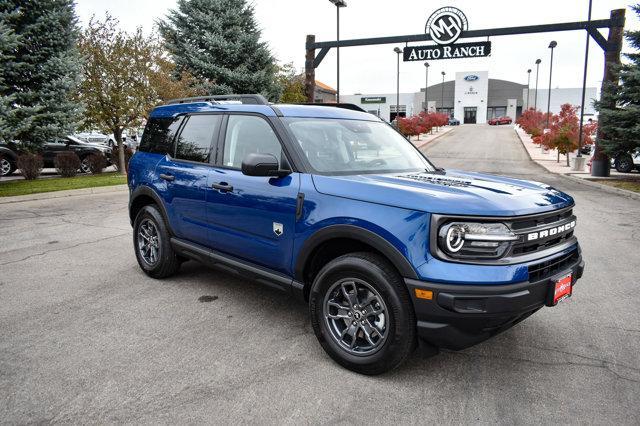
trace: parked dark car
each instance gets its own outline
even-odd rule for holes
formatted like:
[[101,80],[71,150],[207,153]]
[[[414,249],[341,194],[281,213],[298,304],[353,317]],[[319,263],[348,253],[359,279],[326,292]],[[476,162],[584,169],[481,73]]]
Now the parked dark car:
[[454,117],[450,117],[447,125],[454,126],[460,125],[460,121]]
[[[112,150],[104,145],[87,143],[73,136],[66,136],[65,138],[59,139],[43,145],[39,152],[42,156],[45,169],[55,167],[54,160],[59,153],[67,151],[72,151],[76,153],[81,161],[81,166],[80,170],[85,173],[90,173],[88,158],[91,154],[103,153],[107,159],[107,165],[111,165],[111,158]],[[9,176],[17,169],[17,158],[22,150],[20,142],[10,142],[8,143],[0,143],[0,170],[3,176]]]
[[513,123],[511,118],[507,116],[502,116],[504,117],[498,117],[490,119],[488,122],[489,125],[496,125],[509,124]]

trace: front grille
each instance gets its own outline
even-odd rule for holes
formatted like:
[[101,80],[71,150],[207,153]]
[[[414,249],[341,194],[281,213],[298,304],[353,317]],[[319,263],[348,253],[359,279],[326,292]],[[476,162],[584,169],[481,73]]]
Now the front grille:
[[527,239],[528,233],[551,228],[555,225],[561,225],[576,219],[571,208],[565,210],[548,213],[511,222],[509,227],[517,234],[522,235],[521,239],[512,246],[511,255],[517,256],[524,255],[556,246],[569,240],[573,237],[574,233],[573,229],[568,232],[563,232],[551,237],[546,237],[531,241]]
[[533,265],[530,265],[528,269],[530,282],[536,282],[550,277],[568,268],[577,262],[579,258],[579,253],[577,248],[572,251],[560,257]]
[[540,227],[546,225],[548,225],[568,219],[573,215],[573,210],[571,208],[564,210],[552,212],[525,218],[520,220],[514,220],[511,224],[511,229],[516,232],[523,229]]

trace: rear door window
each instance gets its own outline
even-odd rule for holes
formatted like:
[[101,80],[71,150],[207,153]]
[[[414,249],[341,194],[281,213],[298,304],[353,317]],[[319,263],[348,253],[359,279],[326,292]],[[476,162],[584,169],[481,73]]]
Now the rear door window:
[[178,159],[197,162],[209,163],[211,156],[213,143],[218,134],[222,118],[222,115],[214,115],[202,114],[189,116],[175,143],[175,153],[174,157]]
[[163,154],[173,154],[173,139],[185,116],[179,116],[168,118],[151,118],[147,124],[138,150],[145,152]]

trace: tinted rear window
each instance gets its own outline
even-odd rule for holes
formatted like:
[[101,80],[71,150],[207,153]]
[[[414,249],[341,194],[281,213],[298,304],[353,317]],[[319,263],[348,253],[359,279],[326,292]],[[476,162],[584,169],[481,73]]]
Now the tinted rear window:
[[177,131],[184,117],[181,116],[173,118],[150,118],[146,126],[139,148],[140,151],[153,153],[166,154],[168,153],[173,154],[172,142]]

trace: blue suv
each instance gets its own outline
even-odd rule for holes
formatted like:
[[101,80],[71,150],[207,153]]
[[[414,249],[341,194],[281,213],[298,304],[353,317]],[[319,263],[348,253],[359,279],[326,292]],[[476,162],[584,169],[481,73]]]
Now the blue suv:
[[156,108],[151,112],[139,150],[131,159],[128,177],[130,192],[129,208],[136,258],[144,272],[155,279],[173,275],[184,261],[195,260],[294,294],[308,303],[314,331],[324,350],[340,365],[363,374],[379,374],[402,364],[419,342],[429,348],[463,349],[515,325],[544,306],[553,306],[571,294],[574,283],[582,276],[584,265],[574,230],[573,198],[544,184],[496,176],[439,169],[389,124],[350,105],[270,105],[259,94],[177,100]]

